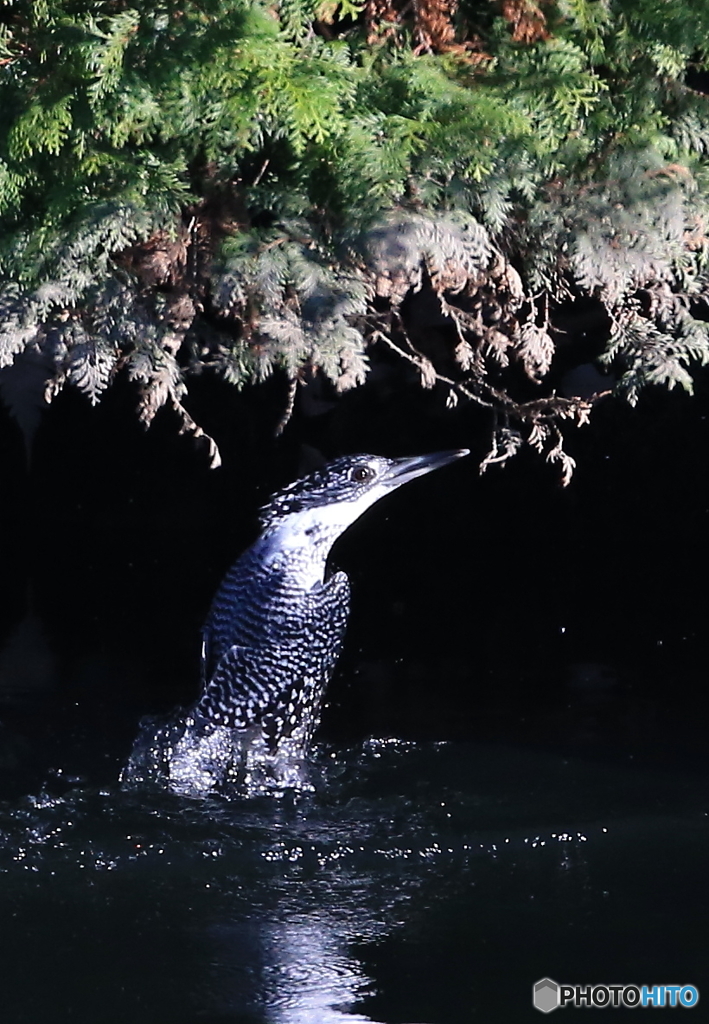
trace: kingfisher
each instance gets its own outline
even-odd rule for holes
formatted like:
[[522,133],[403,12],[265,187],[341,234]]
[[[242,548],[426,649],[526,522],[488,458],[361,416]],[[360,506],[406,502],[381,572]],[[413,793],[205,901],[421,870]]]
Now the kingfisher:
[[319,720],[324,695],[342,648],[350,605],[350,586],[345,572],[328,573],[328,558],[334,541],[372,505],[402,485],[469,454],[467,448],[407,458],[391,459],[377,455],[359,454],[341,457],[274,494],[261,513],[261,535],[230,569],[215,596],[202,633],[202,693],[176,732],[174,723],[154,749],[167,772],[169,789],[192,795],[221,790],[230,782],[249,794],[310,787],[304,781],[308,749]]

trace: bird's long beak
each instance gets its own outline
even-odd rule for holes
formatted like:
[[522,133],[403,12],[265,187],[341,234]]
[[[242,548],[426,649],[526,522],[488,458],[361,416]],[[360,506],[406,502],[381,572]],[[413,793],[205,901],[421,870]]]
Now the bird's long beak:
[[458,459],[469,455],[469,449],[461,449],[399,459],[395,460],[383,480],[384,485],[393,489],[431,471],[444,466]]

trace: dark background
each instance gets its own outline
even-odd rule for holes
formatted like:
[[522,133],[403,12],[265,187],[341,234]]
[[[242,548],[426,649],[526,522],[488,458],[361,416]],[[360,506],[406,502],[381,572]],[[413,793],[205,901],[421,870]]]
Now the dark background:
[[314,448],[327,458],[360,450],[395,456],[468,446],[473,456],[401,490],[370,510],[337,544],[332,557],[352,578],[353,605],[345,652],[328,695],[322,735],[337,742],[374,735],[526,744],[591,756],[705,767],[707,636],[707,375],[694,396],[651,390],[635,410],[615,398],[599,405],[589,426],[568,432],[568,449],[579,465],[569,488],[560,487],[558,471],[530,452],[480,477],[477,466],[489,445],[489,414],[470,405],[447,412],[440,391],[422,391],[415,381],[391,388],[385,373],[374,374],[368,385],[342,397],[305,393],[282,437],[273,436],[287,396],[280,379],[240,393],[213,379],[202,377],[192,389],[188,408],[221,447],[223,468],[210,471],[201,444],[179,434],[177,418],[164,410],[146,433],[134,418],[135,393],[119,379],[97,409],[67,389],[45,414],[27,460],[21,432],[4,410],[0,411],[0,521],[3,542],[3,585],[0,591],[0,722],[14,746],[5,759],[12,775],[56,764],[113,777],[130,747],[140,716],[191,701],[198,691],[199,628],[223,573],[255,536],[257,511],[271,491],[311,468]]

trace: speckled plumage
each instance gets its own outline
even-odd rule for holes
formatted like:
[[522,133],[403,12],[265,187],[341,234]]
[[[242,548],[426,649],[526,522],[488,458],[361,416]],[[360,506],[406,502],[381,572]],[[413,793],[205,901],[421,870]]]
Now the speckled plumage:
[[143,721],[130,758],[120,777],[127,787],[155,784],[183,796],[201,797],[216,793],[255,796],[311,789],[307,759],[309,745],[344,636],[349,605],[349,585],[343,572],[326,578],[327,559],[333,543],[370,505],[401,485],[468,453],[460,451],[394,460],[368,455],[346,456],[277,493],[263,511],[261,536],[230,570],[216,596],[203,633],[203,682],[201,696],[189,710],[177,709],[164,719],[150,718]]
[[309,588],[300,583],[298,571],[265,567],[262,546],[256,544],[233,566],[216,595],[204,633],[203,666],[205,684],[202,696],[195,709],[197,714],[221,725],[244,730],[259,722],[271,745],[292,734],[298,724],[307,719],[310,725],[303,739],[307,742],[317,720],[317,711],[341,649],[349,610],[349,583],[343,572]]
[[228,572],[215,598],[203,632],[203,693],[190,713],[197,735],[202,727],[232,730],[274,755],[282,748],[305,753],[318,719],[323,696],[342,647],[349,608],[349,585],[344,572],[325,578],[327,558],[334,540],[374,502],[401,484],[467,453],[463,451],[396,460],[370,455],[346,456],[275,494],[262,513],[262,535]]

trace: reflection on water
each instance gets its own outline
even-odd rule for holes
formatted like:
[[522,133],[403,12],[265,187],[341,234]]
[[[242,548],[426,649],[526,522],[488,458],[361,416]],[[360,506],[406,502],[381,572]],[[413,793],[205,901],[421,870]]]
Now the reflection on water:
[[[518,745],[428,744],[383,740],[315,752],[311,775],[315,790],[274,799],[191,799],[139,786],[127,791],[117,785],[121,755],[105,766],[102,744],[115,728],[115,666],[83,666],[79,693],[100,683],[112,694],[105,732],[92,725],[76,736],[57,727],[55,696],[41,709],[39,697],[51,691],[57,666],[31,613],[9,636],[0,660],[0,770],[17,794],[0,801],[0,917],[2,932],[3,1021],[12,1024],[162,1024],[470,1024],[471,1020],[508,1024],[529,1020],[531,984],[546,974],[564,981],[664,982],[679,978],[706,988],[704,892],[709,825],[705,780],[696,775],[637,767],[631,760],[567,758]],[[590,733],[619,686],[615,674],[604,665],[583,662],[571,667],[568,683],[587,715],[578,725]],[[77,765],[74,753],[92,746],[96,753]],[[62,721],[71,728],[72,705]]]
[[456,1024],[475,1020],[514,1022],[528,1019],[530,986],[545,973],[565,980],[652,981],[679,975],[700,986],[706,971],[702,947],[703,913],[695,895],[705,876],[707,826],[702,785],[686,776],[571,761],[514,748],[374,742],[348,749],[318,752],[318,793],[287,801],[202,801],[69,784],[56,774],[33,796],[0,803],[0,911],[5,923],[3,1020],[136,1024],[168,1020],[173,1024],[319,1024],[374,1021],[383,1024]]
[[[222,924],[214,928],[208,936],[212,944],[212,963],[220,963],[224,976],[233,978],[233,987],[221,985],[220,997],[213,1000],[222,1015],[243,1011],[247,1006],[254,1015],[261,1015],[274,1024],[335,1024],[371,1021],[370,1017],[352,1011],[354,1004],[365,997],[371,984],[361,965],[347,949],[353,938],[345,921],[323,907],[308,915],[302,908],[292,914],[261,922],[255,929],[247,922]],[[252,993],[245,1000],[244,969],[248,965]]]

